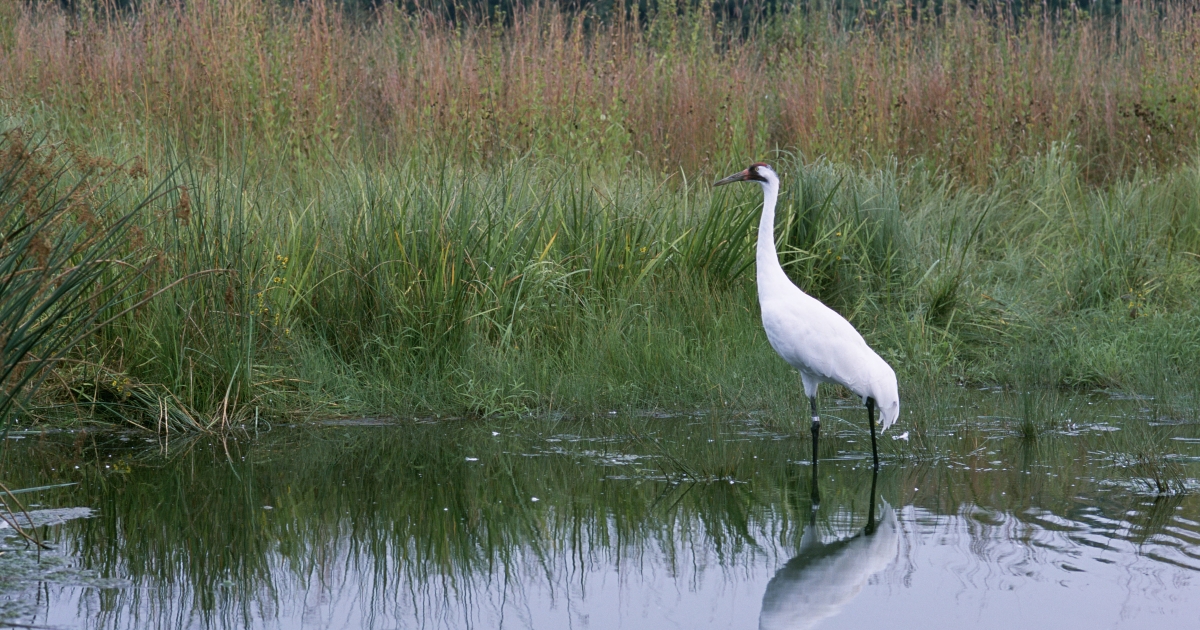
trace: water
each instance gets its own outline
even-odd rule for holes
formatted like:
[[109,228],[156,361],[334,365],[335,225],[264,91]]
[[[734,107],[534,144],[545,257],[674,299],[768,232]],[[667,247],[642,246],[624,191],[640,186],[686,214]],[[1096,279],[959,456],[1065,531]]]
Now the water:
[[[358,421],[254,431],[224,442],[202,439],[164,441],[134,433],[89,431],[13,434],[6,444],[5,465],[12,488],[74,484],[20,494],[39,533],[56,547],[40,556],[0,528],[0,621],[60,628],[869,628],[1193,628],[1200,624],[1200,494],[1196,493],[1200,429],[1142,401],[1055,397],[1034,401],[967,391],[928,402],[882,439],[883,469],[873,477],[862,410],[829,409],[816,479],[821,497],[815,510],[807,428],[794,429],[754,414],[507,421]],[[1172,493],[1157,494],[1156,476]]]

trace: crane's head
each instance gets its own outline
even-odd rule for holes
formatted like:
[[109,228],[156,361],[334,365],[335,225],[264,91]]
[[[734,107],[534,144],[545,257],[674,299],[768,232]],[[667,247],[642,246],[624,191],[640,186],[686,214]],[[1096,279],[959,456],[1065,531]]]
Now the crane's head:
[[766,186],[772,183],[777,185],[779,181],[778,176],[770,166],[764,163],[754,163],[744,170],[729,176],[714,183],[714,186],[719,186],[735,182],[746,181],[754,181]]

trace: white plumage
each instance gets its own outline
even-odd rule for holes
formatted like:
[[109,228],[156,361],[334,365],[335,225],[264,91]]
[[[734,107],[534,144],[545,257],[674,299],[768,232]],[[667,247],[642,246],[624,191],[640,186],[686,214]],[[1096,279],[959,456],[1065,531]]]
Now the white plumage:
[[819,424],[816,401],[818,387],[823,381],[842,385],[861,397],[867,406],[872,433],[872,446],[876,469],[878,460],[874,439],[874,420],[871,416],[872,405],[879,406],[881,432],[895,423],[899,415],[899,400],[896,376],[892,368],[868,346],[863,338],[847,320],[793,284],[782,268],[777,255],[774,234],[775,212],[780,182],[778,175],[767,164],[757,163],[743,171],[716,182],[717,186],[738,181],[755,181],[763,187],[764,200],[757,242],[756,265],[758,293],[765,332],[771,345],[781,357],[801,373],[805,393],[810,400],[813,412],[814,462]]

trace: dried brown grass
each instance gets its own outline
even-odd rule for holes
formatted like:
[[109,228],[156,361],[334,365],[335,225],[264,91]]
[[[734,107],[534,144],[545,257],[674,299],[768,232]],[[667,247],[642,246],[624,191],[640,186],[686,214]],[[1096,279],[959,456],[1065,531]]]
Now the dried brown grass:
[[1195,150],[1200,126],[1200,12],[1186,7],[1151,8],[1130,2],[1120,20],[1029,18],[1020,23],[963,9],[937,16],[894,13],[844,30],[827,14],[795,12],[776,18],[746,36],[702,11],[656,17],[645,25],[618,15],[602,24],[546,6],[520,10],[503,26],[487,20],[453,24],[433,15],[385,9],[365,20],[353,20],[320,1],[288,9],[255,0],[198,0],[186,3],[147,2],[137,13],[109,19],[95,14],[68,15],[51,6],[13,9],[0,30],[0,94],[11,114],[34,107],[64,131],[82,140],[101,134],[121,136],[147,150],[164,130],[203,156],[237,152],[285,158],[367,144],[392,153],[429,146],[457,160],[488,161],[527,153],[566,160],[705,172],[780,148],[850,160],[921,158],[978,182],[986,180],[998,165],[1045,151],[1054,142],[1069,141],[1092,181],[1127,175],[1142,167],[1173,165]]

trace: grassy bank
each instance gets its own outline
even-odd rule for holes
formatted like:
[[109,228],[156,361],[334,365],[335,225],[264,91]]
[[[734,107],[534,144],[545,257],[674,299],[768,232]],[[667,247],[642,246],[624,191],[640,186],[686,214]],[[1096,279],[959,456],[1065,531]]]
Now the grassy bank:
[[[487,171],[414,158],[404,162],[346,164],[306,179],[248,176],[244,169],[180,170],[154,207],[142,214],[126,255],[152,260],[131,293],[161,296],[120,316],[89,338],[46,384],[45,398],[61,412],[191,428],[290,414],[483,414],[531,411],[583,413],[619,408],[769,407],[785,414],[801,401],[795,374],[773,355],[760,330],[753,281],[753,240],[761,194],[749,187],[728,192],[678,177],[606,176],[556,162],[525,160]],[[1120,389],[1158,396],[1166,414],[1191,413],[1191,397],[1200,381],[1192,358],[1200,342],[1196,293],[1200,224],[1200,171],[1193,167],[1098,188],[1088,186],[1066,147],[1018,164],[986,189],[963,188],[925,169],[860,169],[781,156],[776,160],[785,180],[777,232],[783,261],[797,283],[847,315],[897,368],[908,397],[931,384],[972,384]],[[133,188],[152,186],[148,179],[127,182]]]
[[47,377],[37,404],[20,417],[87,417],[160,429],[216,428],[268,418],[339,414],[460,415],[559,411],[582,414],[621,408],[768,408],[785,415],[799,409],[799,381],[771,351],[760,329],[751,268],[760,192],[750,188],[713,191],[707,182],[762,156],[784,175],[777,236],[785,265],[797,283],[847,316],[897,369],[905,398],[947,384],[1119,389],[1154,396],[1162,415],[1191,417],[1200,376],[1193,358],[1200,347],[1200,172],[1194,159],[1199,76],[1189,53],[1200,31],[1193,13],[1131,9],[1121,28],[1092,21],[1011,23],[962,10],[932,21],[894,17],[854,29],[806,12],[786,15],[743,38],[701,13],[663,14],[646,25],[618,20],[592,27],[549,9],[521,12],[508,24],[450,25],[388,11],[360,24],[316,5],[291,12],[255,2],[146,5],[134,20],[8,9],[0,81],[5,128],[45,129],[66,173],[107,172],[113,218],[147,197],[118,256],[139,266],[129,296],[157,297],[105,324]]

